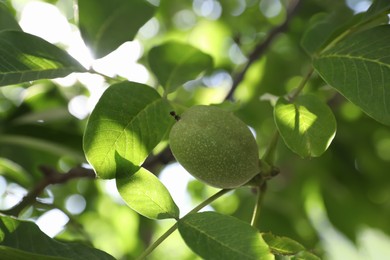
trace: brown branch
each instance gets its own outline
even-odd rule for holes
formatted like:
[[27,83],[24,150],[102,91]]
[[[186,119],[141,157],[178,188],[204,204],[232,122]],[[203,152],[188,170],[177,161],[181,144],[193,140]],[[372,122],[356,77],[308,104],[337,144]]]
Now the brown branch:
[[168,164],[174,160],[173,154],[172,153],[169,147],[166,147],[163,151],[158,154],[153,156],[149,156],[143,164],[142,167],[154,173],[160,167]]
[[50,167],[46,166],[41,166],[39,167],[45,177],[33,187],[30,191],[18,204],[11,208],[7,210],[0,211],[2,213],[7,215],[18,216],[22,211],[24,209],[30,205],[34,204],[36,202],[36,198],[42,193],[47,186],[54,184],[59,184],[64,183],[70,180],[78,178],[97,178],[93,170],[80,167],[76,167],[70,170],[66,173],[61,173]]
[[246,73],[252,64],[254,62],[263,56],[265,52],[276,37],[281,33],[287,30],[289,24],[291,20],[297,11],[299,6],[300,2],[299,0],[292,0],[288,8],[286,18],[284,22],[270,31],[264,41],[260,42],[253,50],[249,55],[248,61],[243,68],[234,78],[232,86],[228,94],[225,99],[228,100],[232,100],[234,92],[238,86],[244,78]]

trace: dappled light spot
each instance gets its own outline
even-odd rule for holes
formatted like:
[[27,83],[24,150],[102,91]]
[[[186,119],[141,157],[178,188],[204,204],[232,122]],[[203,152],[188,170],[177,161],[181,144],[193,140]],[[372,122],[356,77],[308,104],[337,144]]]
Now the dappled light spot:
[[157,19],[153,17],[152,19],[151,19],[145,24],[140,28],[139,33],[143,38],[148,39],[155,37],[158,33],[160,28],[160,25]]
[[264,0],[260,1],[260,9],[265,16],[269,18],[272,18],[278,15],[282,10],[282,6],[280,0]]
[[85,210],[86,206],[86,201],[84,197],[78,194],[74,194],[69,196],[68,196],[65,201],[65,206],[68,211],[72,214],[76,215],[81,213]]
[[217,19],[221,16],[222,12],[222,7],[219,1],[213,0],[194,0],[193,3],[193,8],[196,14],[208,18],[212,20],[216,20]]
[[190,29],[195,26],[196,22],[196,17],[193,11],[189,10],[181,10],[174,15],[173,20],[174,23],[176,27],[182,30],[186,30]]

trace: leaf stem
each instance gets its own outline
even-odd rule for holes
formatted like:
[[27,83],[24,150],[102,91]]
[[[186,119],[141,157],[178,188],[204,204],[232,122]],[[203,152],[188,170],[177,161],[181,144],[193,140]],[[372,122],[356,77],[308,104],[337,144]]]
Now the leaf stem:
[[254,227],[256,226],[260,217],[261,210],[261,206],[266,190],[267,184],[266,180],[262,185],[257,187],[256,189],[257,195],[256,202],[253,213],[251,221],[251,225]]
[[279,132],[277,131],[275,131],[269,144],[268,145],[266,150],[263,156],[263,160],[268,164],[272,166],[274,165],[275,155],[276,148],[279,138]]
[[302,79],[297,88],[292,94],[288,96],[288,100],[291,102],[295,101],[296,97],[297,98],[304,88],[306,84],[309,80],[314,71],[314,70],[313,66],[308,72],[304,78]]
[[[178,225],[177,222],[173,225],[162,235],[151,245],[136,259],[140,260],[144,259],[156,248],[177,229]],[[184,216],[184,217],[190,214],[198,212],[201,209],[231,190],[232,189],[222,189],[210,197],[205,200],[195,207]]]

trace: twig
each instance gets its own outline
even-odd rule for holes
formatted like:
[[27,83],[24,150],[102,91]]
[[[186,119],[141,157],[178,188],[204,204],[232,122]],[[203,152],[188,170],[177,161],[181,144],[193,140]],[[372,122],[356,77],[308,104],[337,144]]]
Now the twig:
[[233,100],[233,94],[235,90],[244,78],[245,75],[251,65],[262,56],[273,41],[279,34],[287,30],[289,24],[292,18],[295,14],[297,12],[300,1],[298,0],[292,0],[288,8],[286,18],[284,22],[270,31],[265,40],[258,44],[249,55],[249,58],[243,69],[235,76],[232,86],[228,94],[225,99],[228,100]]
[[79,178],[97,178],[93,170],[80,167],[77,167],[72,169],[66,173],[61,173],[50,167],[46,166],[41,166],[39,167],[45,177],[33,187],[30,191],[22,200],[22,201],[13,207],[7,210],[0,211],[2,213],[7,215],[18,216],[24,209],[30,205],[34,204],[36,202],[36,198],[41,194],[46,187],[52,184],[57,184],[64,183],[72,179]]

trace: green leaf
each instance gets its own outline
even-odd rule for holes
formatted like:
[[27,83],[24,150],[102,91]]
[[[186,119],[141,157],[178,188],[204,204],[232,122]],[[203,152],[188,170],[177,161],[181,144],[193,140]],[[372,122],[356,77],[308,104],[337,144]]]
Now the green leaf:
[[87,159],[93,167],[100,178],[107,179],[113,178],[122,171],[126,173],[130,173],[129,167],[133,169],[133,174],[143,162],[155,146],[159,143],[174,121],[170,115],[171,107],[168,102],[159,95],[156,90],[146,85],[130,82],[123,82],[111,86],[106,90],[98,102],[88,121],[84,135],[83,146]]
[[371,19],[376,16],[383,14],[386,14],[390,12],[390,1],[386,0],[374,0],[372,4],[369,9],[365,12],[364,17],[364,21],[367,21]]
[[7,259],[28,260],[34,259],[45,260],[65,260],[70,258],[50,256],[39,254],[32,253],[13,248],[14,247],[1,246],[0,244],[0,254],[3,259]]
[[329,47],[328,45],[338,41],[349,35],[349,34],[383,24],[388,24],[389,19],[386,13],[388,13],[390,9],[390,2],[387,0],[378,0],[374,2],[366,12],[354,15],[350,9],[345,6],[336,10],[332,13],[328,15],[321,13],[314,16],[314,21],[309,25],[302,38],[301,44],[309,54],[313,54]]
[[314,60],[315,69],[328,84],[337,89],[340,93],[374,119],[384,124],[390,125],[390,58],[389,54],[390,50],[390,25],[383,25],[353,35],[341,41],[330,49]]
[[0,72],[0,86],[14,84],[33,80],[64,77],[73,72],[82,72],[87,71],[80,64],[63,50],[53,45],[38,37],[19,31],[0,31],[0,55],[1,59]]
[[4,134],[0,136],[0,145],[7,145],[9,150],[13,146],[17,147],[16,150],[21,148],[27,150],[31,149],[46,152],[56,156],[69,156],[77,161],[82,162],[86,162],[81,150],[80,152],[65,145],[58,142],[47,140],[43,138],[36,138],[32,136],[18,135],[8,135]]
[[306,251],[302,251],[300,252],[291,258],[293,260],[319,260],[322,258],[320,258],[314,254],[310,252]]
[[148,59],[151,69],[156,76],[162,86],[164,87],[166,94],[168,94],[174,91],[180,86],[187,82],[196,78],[203,71],[211,68],[213,62],[211,56],[202,52],[196,48],[186,44],[177,42],[167,42],[163,44],[152,48],[149,53]]
[[30,187],[33,183],[31,176],[24,170],[21,166],[14,162],[5,158],[0,158],[0,175],[6,176],[6,178],[7,178],[14,181],[24,187]]
[[302,38],[301,43],[305,50],[310,54],[316,53],[326,46],[327,43],[337,37],[341,33],[345,30],[345,24],[352,16],[352,11],[346,7],[340,8],[330,14],[326,14],[322,13],[315,15],[312,19],[313,21],[308,26]]
[[103,57],[113,51],[122,44],[127,41],[133,40],[140,27],[148,21],[153,15],[156,8],[144,0],[133,0],[129,1],[119,0],[102,0],[98,1],[94,0],[78,0],[79,16],[79,25],[81,32],[83,38],[93,51],[97,58]]
[[22,30],[14,16],[12,15],[7,7],[4,3],[0,2],[0,31],[7,30]]
[[270,253],[270,249],[259,234],[257,229],[242,221],[231,216],[224,215],[214,212],[201,212],[203,213],[189,214],[178,221],[178,228],[182,237],[188,246],[198,255],[205,259],[261,259],[263,260],[274,259],[274,256]]
[[304,246],[292,239],[287,237],[276,236],[270,233],[265,233],[261,235],[265,241],[269,246],[271,250],[274,254],[287,255],[294,255],[300,252],[301,251],[305,250]]
[[117,188],[120,194],[128,206],[143,216],[153,219],[179,218],[179,210],[166,187],[162,184],[158,178],[146,169],[140,168],[136,173],[118,177],[116,179]]
[[336,131],[336,122],[333,114],[329,107],[325,104],[315,95],[304,95],[297,98],[293,104],[283,98],[279,98],[274,109],[274,118],[278,129],[286,145],[293,151],[302,157],[318,157],[324,153],[332,141]]
[[[49,237],[45,234],[32,222],[18,220],[10,217],[0,216],[0,240],[1,245],[0,252],[10,256],[15,256],[15,258],[4,258],[7,259],[28,259],[26,258],[29,254],[33,254],[47,256],[47,258],[38,258],[41,259],[101,259],[114,259],[113,257],[106,253],[97,249],[91,248],[81,244],[60,242]],[[7,247],[11,247],[16,250],[7,250]]]

